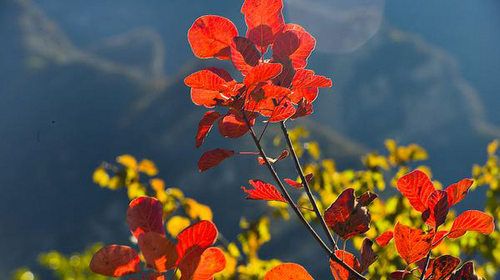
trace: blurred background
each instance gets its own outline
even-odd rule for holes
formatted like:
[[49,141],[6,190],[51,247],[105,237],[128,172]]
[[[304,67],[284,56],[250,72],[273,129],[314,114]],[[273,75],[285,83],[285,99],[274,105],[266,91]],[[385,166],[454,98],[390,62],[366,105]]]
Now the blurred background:
[[[115,157],[125,153],[155,161],[168,186],[178,187],[188,195],[213,208],[215,222],[227,238],[234,239],[239,229],[239,216],[255,211],[255,202],[245,201],[240,189],[251,177],[267,178],[253,160],[235,159],[205,173],[198,173],[196,163],[202,151],[217,147],[249,145],[249,139],[227,141],[213,134],[199,151],[194,146],[194,135],[204,110],[191,103],[188,90],[181,81],[186,75],[213,62],[196,60],[190,49],[185,34],[195,19],[204,14],[217,14],[230,18],[242,33],[247,32],[240,10],[242,1],[205,0],[178,1],[170,0],[135,1],[57,0],[0,0],[0,7],[0,225],[0,278],[5,279],[13,269],[25,265],[36,266],[38,253],[54,249],[67,253],[80,251],[93,242],[126,243],[129,237],[125,219],[127,196],[97,187],[92,181],[93,170],[103,161],[114,161]],[[487,142],[500,137],[500,3],[495,0],[474,1],[285,0],[285,20],[303,25],[317,40],[317,49],[309,60],[309,68],[334,80],[334,88],[322,91],[315,105],[315,113],[303,124],[321,144],[327,156],[336,159],[339,169],[360,167],[363,153],[384,149],[384,139],[392,138],[403,144],[416,142],[428,150],[430,159],[425,163],[433,169],[435,178],[447,185],[471,174],[471,164],[485,162]],[[288,236],[307,234],[293,217],[287,228],[275,229],[273,240],[262,249],[263,257],[301,262],[317,277],[330,273],[311,260],[321,252],[312,239],[302,238],[301,248],[286,245]],[[479,190],[460,206],[466,208],[481,207],[484,193]],[[220,64],[227,69],[232,71],[231,64]]]

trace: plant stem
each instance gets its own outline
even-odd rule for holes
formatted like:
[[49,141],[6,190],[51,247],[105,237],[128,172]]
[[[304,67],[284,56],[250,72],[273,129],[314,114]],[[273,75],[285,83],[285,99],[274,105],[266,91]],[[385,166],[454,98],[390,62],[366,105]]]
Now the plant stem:
[[430,248],[426,258],[426,260],[424,268],[421,274],[420,280],[424,280],[425,278],[426,272],[427,272],[430,261],[431,253],[432,249],[432,245],[431,244],[431,248]]
[[256,135],[244,111],[243,112],[243,117],[249,129],[252,138],[258,150],[265,162],[265,164],[271,174],[281,190],[282,194],[297,216],[315,239],[320,245],[330,258],[332,260],[340,265],[345,269],[349,271],[356,279],[362,280],[366,280],[366,278],[345,263],[336,256],[334,252],[331,251],[304,217],[297,206],[294,202],[285,188],[273,166],[270,163],[265,152],[262,147],[259,140]]
[[281,121],[280,124],[288,146],[294,162],[296,170],[300,177],[306,193],[317,217],[320,221],[320,223],[329,241],[334,249],[338,250],[338,246],[334,239],[332,234],[328,228],[323,216],[318,208],[317,203],[313,195],[310,187],[306,179],[298,157],[295,151],[293,144],[290,139],[288,131],[284,121]]

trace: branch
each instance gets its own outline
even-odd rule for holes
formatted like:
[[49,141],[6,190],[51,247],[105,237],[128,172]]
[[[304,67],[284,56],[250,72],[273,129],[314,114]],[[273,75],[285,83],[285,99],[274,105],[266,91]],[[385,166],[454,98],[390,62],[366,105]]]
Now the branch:
[[334,249],[338,250],[338,247],[334,239],[332,234],[329,229],[318,207],[315,199],[311,191],[311,189],[306,179],[299,160],[292,143],[286,126],[284,121],[281,121],[280,124],[288,146],[294,162],[296,170],[300,177],[306,193],[317,217],[320,221],[322,227]]
[[315,239],[319,243],[322,248],[332,260],[340,265],[345,269],[349,271],[356,279],[362,280],[366,280],[366,278],[345,263],[334,254],[323,241],[304,217],[297,206],[294,202],[285,188],[278,175],[274,168],[269,161],[266,154],[261,145],[259,140],[256,135],[244,111],[242,111],[243,117],[249,129],[252,138],[260,154],[264,160],[266,166],[281,190],[284,197],[293,210],[297,216]]

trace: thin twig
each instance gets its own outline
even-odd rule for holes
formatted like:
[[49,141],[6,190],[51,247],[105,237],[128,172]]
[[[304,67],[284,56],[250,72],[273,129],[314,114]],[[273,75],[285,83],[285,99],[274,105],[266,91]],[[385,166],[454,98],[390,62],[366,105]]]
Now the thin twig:
[[338,251],[338,246],[334,239],[332,234],[328,228],[323,216],[322,216],[307,180],[306,179],[299,160],[294,148],[293,144],[290,139],[288,131],[284,121],[280,121],[281,127],[294,162],[296,170],[300,177],[306,193],[317,217],[324,231],[327,236],[329,241],[334,248]]
[[315,239],[320,245],[330,258],[333,261],[337,263],[345,269],[356,278],[360,280],[366,280],[366,278],[349,266],[344,262],[337,257],[334,252],[332,252],[304,217],[294,202],[285,188],[278,175],[274,168],[269,161],[266,154],[261,145],[244,111],[242,111],[243,117],[245,121],[250,132],[250,134],[265,163],[266,166],[281,190],[284,197],[293,210],[297,216]]

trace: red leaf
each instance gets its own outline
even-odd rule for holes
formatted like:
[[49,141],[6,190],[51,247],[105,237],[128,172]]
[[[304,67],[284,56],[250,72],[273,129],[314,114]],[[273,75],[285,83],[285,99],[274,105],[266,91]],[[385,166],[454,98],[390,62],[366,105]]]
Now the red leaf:
[[[275,158],[276,159],[270,158],[268,156],[267,160],[272,164],[273,164],[284,159],[289,156],[289,152],[287,150],[283,150],[279,157]],[[258,159],[259,165],[265,165],[265,162],[263,158],[259,156]]]
[[378,237],[375,240],[379,246],[383,247],[387,246],[392,239],[394,235],[393,231],[391,230],[389,230],[383,233]]
[[476,210],[468,210],[463,213],[456,218],[453,223],[452,227],[448,236],[450,238],[457,238],[462,236],[468,231],[475,231],[484,234],[490,234],[494,231],[495,225],[493,216]]
[[367,238],[366,237],[363,241],[360,253],[361,254],[360,265],[360,272],[363,273],[368,269],[370,265],[374,263],[377,258],[377,256],[372,249],[373,241]]
[[253,42],[246,38],[240,37],[235,37],[231,46],[230,50],[231,56],[231,60],[235,68],[242,72],[243,75],[247,75],[251,71],[253,67],[257,66],[261,57],[260,53]]
[[244,187],[242,187],[243,191],[249,194],[245,199],[263,200],[272,201],[280,201],[286,203],[288,202],[286,200],[276,188],[276,187],[271,184],[264,182],[260,180],[249,180],[249,184],[250,183],[254,189],[247,189]]
[[468,261],[456,272],[448,279],[451,280],[477,280],[484,279],[479,277],[478,277],[475,272],[474,266],[474,262]]
[[449,232],[447,231],[438,231],[435,235],[432,241],[433,246],[432,247],[433,249],[437,247],[444,239],[443,237]]
[[378,195],[369,191],[367,191],[362,194],[362,195],[357,198],[357,201],[363,206],[367,206],[371,204],[377,197],[378,199]]
[[303,184],[291,179],[287,178],[285,178],[284,181],[289,185],[297,189],[303,188],[304,186]]
[[212,222],[207,220],[203,220],[198,222],[183,230],[177,237],[177,246],[176,246],[178,257],[178,264],[182,259],[190,250],[199,249],[204,250],[212,245],[216,242],[218,234],[218,230]]
[[413,229],[398,222],[395,227],[394,233],[394,237],[396,245],[396,248],[399,254],[407,263],[409,265],[421,259],[426,256],[430,249],[431,245],[434,235],[431,233],[425,233],[419,229]]
[[200,121],[198,126],[198,130],[196,136],[196,147],[198,148],[203,144],[204,140],[211,129],[214,123],[221,115],[221,114],[215,111],[208,111]]
[[273,55],[277,61],[278,60],[290,59],[294,68],[304,68],[307,64],[307,60],[314,49],[317,41],[302,27],[296,24],[287,24],[281,33],[276,37],[276,41],[273,45]]
[[440,190],[435,190],[429,197],[428,202],[427,200],[428,209],[422,213],[422,218],[426,224],[434,228],[438,227],[444,223],[449,210],[447,192]]
[[325,211],[324,216],[326,222],[329,227],[332,227],[335,223],[340,222],[345,222],[349,217],[355,208],[355,203],[354,189],[348,188],[341,193],[338,197],[335,202],[331,204],[329,208]]
[[165,272],[173,268],[176,264],[178,260],[177,252],[176,247],[173,242],[168,239],[164,236],[153,232],[150,232],[143,234],[139,237],[138,242],[139,247],[149,267],[154,269],[158,272]]
[[237,30],[234,24],[226,18],[214,15],[207,15],[199,18],[194,22],[188,33],[188,39],[194,54],[200,58],[208,58],[217,57],[221,59],[230,59],[227,55],[227,49],[231,44],[234,37],[238,36]]
[[200,172],[205,171],[220,164],[222,161],[234,155],[235,152],[233,150],[229,150],[218,148],[210,151],[208,151],[203,154],[198,162],[198,167]]
[[161,203],[156,199],[151,197],[144,196],[135,199],[131,201],[127,210],[127,221],[130,229],[137,240],[140,235],[149,232],[155,232],[164,236],[165,236],[165,230],[163,224],[163,207]]
[[397,182],[397,187],[400,192],[407,198],[412,206],[416,211],[423,212],[427,209],[427,201],[431,193],[435,191],[434,186],[427,175],[423,172],[419,170],[414,171],[409,173],[400,178]]
[[306,270],[306,269],[299,265],[294,263],[282,263],[267,272],[263,280],[314,280],[310,274]]
[[197,105],[202,105],[208,107],[212,107],[216,105],[218,100],[224,99],[220,92],[224,93],[232,91],[235,83],[231,76],[223,69],[212,67],[194,73],[185,78],[184,81],[187,86],[191,88],[191,100]]
[[411,277],[412,273],[410,271],[402,270],[398,270],[393,272],[390,274],[390,279],[396,280],[411,279],[412,279]]
[[247,110],[258,112],[262,115],[266,117],[270,117],[275,109],[277,104],[281,101],[281,105],[285,99],[290,93],[289,89],[271,84],[265,84],[265,85],[257,87],[250,92],[250,96],[248,99]]
[[220,249],[215,247],[212,247],[205,250],[205,249],[196,248],[188,252],[179,264],[179,269],[181,272],[181,280],[208,280],[213,279],[213,275],[223,270],[226,266],[226,260],[224,254]]
[[304,117],[310,115],[314,112],[313,108],[312,103],[310,103],[304,98],[303,98],[299,101],[295,114],[290,118],[293,120],[294,120],[300,117]]
[[294,77],[292,82],[292,86],[294,89],[307,88],[330,87],[332,86],[332,80],[323,76],[315,75],[314,71],[306,69],[298,69]]
[[442,279],[446,279],[444,277],[454,271],[460,263],[460,259],[457,258],[449,255],[444,255],[439,257],[433,261],[432,272],[432,276],[430,279],[438,280]]
[[241,10],[245,17],[245,21],[248,27],[247,36],[248,38],[261,48],[262,52],[265,53],[269,44],[273,43],[277,34],[284,28],[284,20],[282,14],[283,5],[282,0],[245,0]]
[[278,63],[264,63],[257,66],[250,70],[244,80],[244,84],[248,87],[255,84],[262,82],[266,82],[271,79],[277,76],[281,73],[282,69],[282,65]]
[[[231,109],[223,118],[219,119],[218,126],[219,124],[219,131],[222,136],[230,138],[240,138],[249,131],[247,124],[242,116],[235,111]],[[249,122],[253,125],[254,119]]]
[[296,110],[292,103],[288,100],[285,100],[284,102],[275,108],[268,121],[271,122],[278,122],[283,121],[289,118],[294,115]]
[[456,183],[451,185],[446,188],[445,191],[447,193],[448,197],[448,201],[449,207],[451,207],[465,198],[471,186],[473,185],[474,181],[470,179],[464,179]]
[[[348,270],[344,268],[336,262],[330,259],[330,267],[332,274],[336,280],[341,280],[356,279]],[[346,264],[353,269],[358,272],[360,272],[361,268],[359,263],[355,256],[348,252],[341,250],[336,250],[335,255]]]
[[127,246],[117,245],[111,245],[102,248],[95,253],[92,258],[90,264],[90,270],[95,273],[111,277],[119,277],[130,274],[137,273],[141,270],[139,264],[140,260],[138,254],[131,248]]

